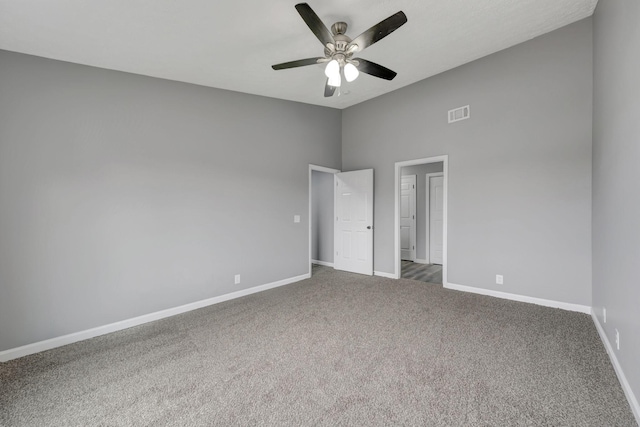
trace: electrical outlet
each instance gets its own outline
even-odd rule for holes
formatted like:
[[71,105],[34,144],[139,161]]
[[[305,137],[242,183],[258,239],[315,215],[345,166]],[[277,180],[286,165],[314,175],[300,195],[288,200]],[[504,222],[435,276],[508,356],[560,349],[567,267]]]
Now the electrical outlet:
[[615,334],[616,332],[615,338],[616,346],[617,350],[620,350],[620,335],[618,330],[616,328],[615,330]]
[[603,308],[603,320],[605,324],[607,321],[607,317],[606,308]]
[[503,275],[496,275],[496,284],[502,285],[504,282]]
[[235,275],[234,280],[235,284],[240,284],[241,281],[240,274],[236,274],[238,275]]
[[300,223],[300,215],[294,215],[294,223]]

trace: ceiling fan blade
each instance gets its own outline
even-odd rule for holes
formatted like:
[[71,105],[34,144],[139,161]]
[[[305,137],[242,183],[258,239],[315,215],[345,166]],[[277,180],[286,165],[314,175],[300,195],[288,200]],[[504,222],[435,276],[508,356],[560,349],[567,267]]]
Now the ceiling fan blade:
[[328,43],[335,43],[331,33],[317,15],[307,3],[300,3],[294,6],[307,25],[325,47]]
[[319,59],[320,60],[325,58],[315,57],[317,58],[310,58],[298,60],[272,65],[272,68],[275,70],[287,69],[292,68],[311,65],[317,64]]
[[407,22],[407,17],[401,10],[395,14],[378,23],[361,34],[351,41],[347,47],[348,48],[354,45],[358,46],[357,51],[361,51],[385,37],[387,36]]
[[328,78],[325,85],[324,94],[325,97],[330,97],[334,95],[336,88],[337,87],[331,86],[328,84],[329,80]]
[[354,58],[354,61],[358,61],[357,69],[361,72],[380,78],[388,80],[393,80],[397,74],[397,73],[385,67],[367,60],[360,58]]

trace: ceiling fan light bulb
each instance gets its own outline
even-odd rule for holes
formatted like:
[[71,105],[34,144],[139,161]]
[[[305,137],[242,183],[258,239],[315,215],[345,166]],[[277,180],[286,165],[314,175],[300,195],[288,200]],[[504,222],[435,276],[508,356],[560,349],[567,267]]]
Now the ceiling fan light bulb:
[[330,79],[333,77],[338,76],[339,78],[340,68],[339,64],[337,60],[333,59],[327,65],[325,69],[325,75]]
[[351,82],[355,80],[359,75],[359,72],[357,68],[353,64],[349,63],[347,63],[344,68],[344,72],[345,78],[347,82]]
[[335,75],[331,76],[329,76],[328,85],[334,87],[340,87],[341,85],[341,78],[339,72]]

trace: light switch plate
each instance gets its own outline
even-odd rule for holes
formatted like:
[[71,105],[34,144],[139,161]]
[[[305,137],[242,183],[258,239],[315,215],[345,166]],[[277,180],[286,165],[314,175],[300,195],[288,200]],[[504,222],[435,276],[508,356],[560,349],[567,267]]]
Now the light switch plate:
[[300,215],[294,215],[294,223],[300,223]]

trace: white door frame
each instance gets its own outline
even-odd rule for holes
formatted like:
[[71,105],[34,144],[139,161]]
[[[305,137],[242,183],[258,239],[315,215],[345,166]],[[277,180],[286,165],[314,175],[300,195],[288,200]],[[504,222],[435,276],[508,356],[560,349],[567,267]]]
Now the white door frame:
[[309,164],[309,170],[308,174],[309,184],[309,188],[308,195],[309,193],[308,208],[308,221],[309,219],[308,228],[309,226],[308,235],[308,255],[309,277],[311,277],[312,269],[312,171],[316,171],[334,174],[342,171],[341,170],[316,165],[312,164]]
[[448,155],[441,155],[427,158],[396,162],[394,178],[395,180],[394,214],[395,259],[395,279],[401,278],[401,263],[400,240],[400,189],[401,171],[402,167],[431,163],[443,162],[443,216],[443,279],[443,285],[447,286],[448,268],[448,239],[447,235],[448,221]]
[[429,265],[431,262],[430,233],[430,177],[436,177],[443,176],[443,172],[436,172],[434,173],[429,173],[425,174],[426,180],[426,205],[425,209],[426,225],[426,241],[425,239],[426,247],[426,255],[425,259]]

